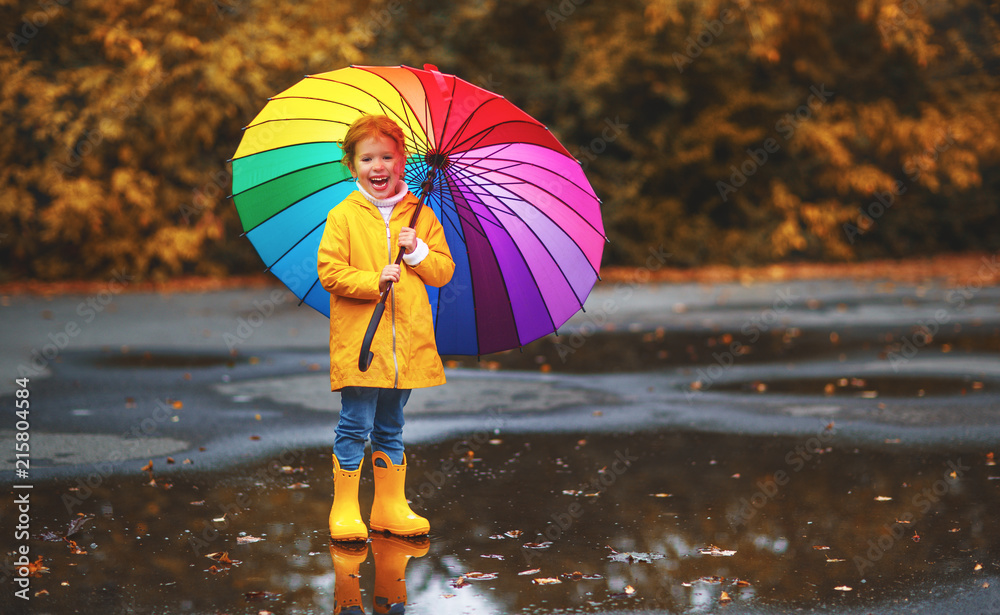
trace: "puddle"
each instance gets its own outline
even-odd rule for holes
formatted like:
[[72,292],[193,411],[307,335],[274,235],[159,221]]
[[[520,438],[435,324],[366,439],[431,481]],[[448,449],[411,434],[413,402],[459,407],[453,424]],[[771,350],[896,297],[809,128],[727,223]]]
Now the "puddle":
[[246,362],[247,358],[236,358],[228,354],[210,354],[172,353],[146,351],[142,352],[124,352],[112,354],[104,354],[96,357],[91,361],[95,367],[116,368],[140,368],[151,369],[155,368],[176,369],[190,368],[189,369],[223,366],[233,368],[238,363]]
[[[480,433],[434,445],[410,446],[409,492],[415,508],[432,520],[429,545],[398,548],[411,559],[392,559],[384,542],[339,562],[339,580],[325,525],[332,496],[328,450],[286,451],[268,461],[222,473],[198,472],[198,464],[157,467],[128,477],[71,479],[35,485],[31,492],[30,559],[40,556],[49,573],[31,580],[32,613],[331,613],[354,595],[367,612],[386,612],[387,605],[376,600],[405,570],[407,613],[551,613],[641,610],[666,613],[785,612],[824,605],[852,611],[903,601],[914,607],[939,588],[976,588],[992,583],[995,598],[1000,547],[1000,472],[985,449],[948,453],[891,446],[871,452],[844,445],[818,421],[816,434],[798,439],[711,435],[679,432],[563,436]],[[62,535],[79,512],[95,516],[70,538],[83,553],[75,554]],[[370,465],[365,465],[361,488],[362,511],[370,506],[373,490]],[[372,550],[383,552],[381,579]],[[9,597],[15,589],[9,578],[0,584]],[[205,556],[224,552],[232,565]],[[343,571],[357,565],[359,578]]]
[[689,330],[610,330],[587,328],[544,337],[520,349],[494,354],[480,360],[475,357],[444,356],[449,366],[573,373],[605,373],[644,372],[703,364],[728,363],[747,365],[779,361],[789,362],[867,357],[883,361],[889,366],[889,357],[910,356],[917,342],[922,356],[957,356],[974,353],[996,354],[1000,349],[1000,328],[993,323],[981,323],[940,331],[932,337],[922,337],[909,326],[879,328],[871,326],[844,327],[833,331],[827,326],[815,329],[780,326],[766,330],[739,328],[728,330],[724,328]]
[[857,397],[866,398],[897,397],[914,398],[928,396],[955,396],[990,392],[993,388],[982,381],[969,377],[901,376],[881,375],[862,378],[852,377],[804,378],[722,382],[713,384],[713,390],[749,393],[775,393]]

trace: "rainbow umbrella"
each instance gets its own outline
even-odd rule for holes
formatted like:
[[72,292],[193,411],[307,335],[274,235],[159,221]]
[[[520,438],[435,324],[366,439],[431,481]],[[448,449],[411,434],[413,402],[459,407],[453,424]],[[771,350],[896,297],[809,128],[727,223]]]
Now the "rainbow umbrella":
[[441,221],[456,267],[451,283],[442,288],[427,287],[440,354],[481,355],[519,347],[555,331],[580,309],[597,279],[605,240],[599,201],[579,164],[544,126],[502,97],[433,68],[356,66],[309,76],[269,100],[257,117],[248,125],[233,159],[233,196],[245,233],[270,271],[306,304],[329,316],[329,293],[318,283],[317,254],[328,212],[356,188],[349,172],[341,162],[341,143],[351,122],[364,114],[386,114],[404,130],[408,155],[405,180],[416,195],[429,174],[433,177],[424,200]]

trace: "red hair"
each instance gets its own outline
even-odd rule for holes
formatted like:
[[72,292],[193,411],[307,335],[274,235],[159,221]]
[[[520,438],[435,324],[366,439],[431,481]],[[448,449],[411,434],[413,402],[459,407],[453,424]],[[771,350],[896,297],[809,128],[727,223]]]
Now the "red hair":
[[372,138],[377,139],[383,136],[387,137],[395,142],[400,153],[405,157],[405,139],[403,131],[395,121],[384,115],[364,115],[355,120],[349,128],[344,138],[342,145],[343,157],[341,162],[350,168],[359,142]]

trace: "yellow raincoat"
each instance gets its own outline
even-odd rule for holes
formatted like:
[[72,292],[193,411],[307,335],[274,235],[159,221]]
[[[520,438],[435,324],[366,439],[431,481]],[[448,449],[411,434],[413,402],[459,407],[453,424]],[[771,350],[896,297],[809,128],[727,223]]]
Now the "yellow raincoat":
[[399,250],[398,237],[401,228],[409,224],[418,200],[411,192],[393,208],[388,228],[377,208],[356,191],[330,211],[318,253],[318,271],[320,283],[331,293],[330,314],[330,368],[331,390],[336,391],[346,386],[358,386],[407,389],[433,386],[445,383],[443,366],[436,347],[431,310],[425,284],[440,287],[448,283],[455,267],[440,223],[429,206],[422,209],[416,225],[416,236],[424,241],[430,250],[428,254],[415,268],[401,263],[400,281],[394,284],[371,348],[375,357],[368,371],[360,372],[358,362],[363,338],[374,309],[380,297],[379,280],[382,269],[394,261]]

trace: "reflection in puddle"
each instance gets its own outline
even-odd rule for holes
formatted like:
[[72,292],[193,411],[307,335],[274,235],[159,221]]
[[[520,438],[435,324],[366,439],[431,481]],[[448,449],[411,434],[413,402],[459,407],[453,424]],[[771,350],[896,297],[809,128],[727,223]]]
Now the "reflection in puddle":
[[[341,551],[329,544],[326,526],[332,490],[328,450],[287,451],[269,462],[221,473],[196,473],[196,463],[162,475],[154,468],[155,488],[137,466],[135,476],[36,484],[32,494],[31,557],[41,556],[50,573],[31,580],[35,612],[136,613],[331,613],[357,606],[368,612],[394,612],[425,613],[601,612],[636,609],[675,613],[710,612],[743,606],[777,610],[831,605],[853,610],[924,597],[939,587],[995,585],[1000,547],[1000,473],[988,451],[934,452],[890,444],[875,452],[839,445],[837,435],[818,422],[816,434],[798,439],[725,436],[678,432],[563,436],[480,433],[463,440],[409,448],[409,493],[414,505],[433,524],[429,544],[375,536],[362,551]],[[368,464],[361,485],[362,511],[370,505],[373,488]],[[63,538],[78,513],[95,516],[82,529]]]

